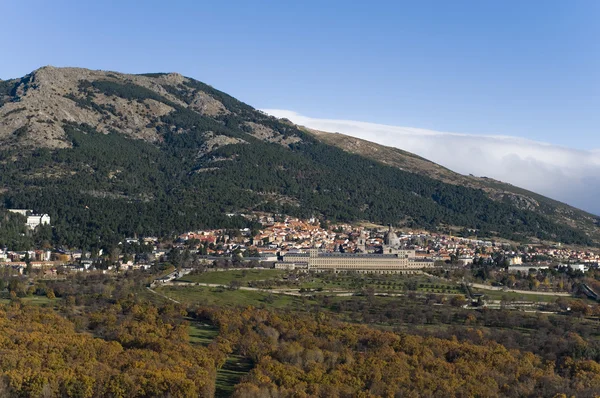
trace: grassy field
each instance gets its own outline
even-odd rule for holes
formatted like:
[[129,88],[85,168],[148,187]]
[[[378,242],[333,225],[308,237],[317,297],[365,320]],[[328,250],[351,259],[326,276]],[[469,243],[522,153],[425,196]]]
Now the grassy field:
[[455,284],[441,283],[419,283],[418,288],[418,292],[423,293],[451,294],[455,295],[460,294],[465,294],[461,286]]
[[225,288],[215,288],[196,286],[168,286],[155,289],[157,292],[185,304],[232,306],[247,306],[251,305],[257,307],[267,306],[271,308],[300,308],[308,304],[315,304],[311,300],[303,298],[278,294],[273,294],[259,291],[237,290],[232,290]]
[[[50,299],[45,296],[29,296],[20,298],[23,303],[28,304],[42,306],[53,306],[58,304],[61,300],[60,298]],[[0,304],[9,304],[11,300],[8,298],[0,298]]]
[[215,398],[225,397],[229,397],[233,394],[235,387],[246,374],[251,370],[253,366],[252,362],[248,359],[238,355],[230,355],[221,369],[217,370]]
[[406,281],[412,281],[416,284],[419,283],[428,288],[444,290],[448,289],[455,290],[456,286],[449,285],[439,286],[430,278],[418,276],[396,275],[382,275],[347,273],[340,273],[336,274],[330,273],[312,273],[308,274],[300,272],[295,273],[289,271],[269,269],[265,270],[250,269],[235,271],[214,271],[181,277],[178,281],[192,283],[205,283],[227,285],[233,281],[237,281],[244,285],[255,282],[264,281],[270,282],[273,287],[289,288],[320,289],[354,290],[368,287],[383,291],[400,291],[405,290]]
[[526,293],[521,293],[509,292],[490,290],[476,289],[472,289],[474,293],[480,293],[485,295],[485,299],[492,300],[501,300],[505,299],[508,300],[523,301],[542,302],[546,303],[551,302],[555,302],[560,296],[543,295],[535,294],[535,292],[524,294]]
[[229,271],[207,272],[200,274],[183,276],[179,281],[193,283],[206,283],[228,285],[233,281],[237,281],[243,286],[251,286],[263,288],[280,288],[303,289],[313,292],[321,292],[326,293],[332,291],[360,291],[364,289],[372,289],[376,292],[389,293],[404,293],[408,291],[408,287],[420,293],[433,293],[454,295],[463,293],[459,285],[441,282],[434,278],[423,276],[394,274],[386,275],[347,273],[340,273],[336,274],[330,273],[297,273],[280,270],[263,270],[249,269],[240,271]]
[[[223,366],[217,370],[215,397],[229,397],[233,394],[235,387],[246,374],[251,370],[253,366],[252,362],[248,359],[238,355],[230,355]],[[189,335],[190,343],[195,344],[200,344],[205,346],[211,343],[214,338],[218,335],[218,331],[213,325],[195,323],[191,323],[189,329]]]
[[279,279],[285,274],[285,271],[270,269],[265,270],[247,269],[249,270],[231,271],[213,271],[192,275],[187,275],[177,280],[182,282],[201,283],[219,284],[226,285],[235,280],[241,282],[243,286],[248,282],[260,280]]
[[384,275],[341,273],[339,274],[314,274],[303,277],[296,286],[302,288],[314,290],[321,289],[324,291],[332,290],[359,291],[363,289],[372,289],[376,292],[387,293],[405,293],[411,290],[421,293],[458,294],[463,294],[460,286],[453,284],[440,282],[433,278],[425,276],[406,275],[396,274]]
[[195,323],[191,323],[189,327],[189,339],[192,344],[200,344],[205,346],[209,345],[218,334],[218,330],[211,325],[201,324]]

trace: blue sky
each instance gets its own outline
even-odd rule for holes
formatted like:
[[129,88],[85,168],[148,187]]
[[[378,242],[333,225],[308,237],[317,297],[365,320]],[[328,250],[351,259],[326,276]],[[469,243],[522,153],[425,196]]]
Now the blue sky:
[[0,65],[0,78],[19,77],[42,65],[74,66],[132,72],[177,71],[206,82],[260,108],[289,109],[315,117],[356,120],[476,134],[508,134],[580,148],[600,147],[600,23],[600,1],[518,1],[328,1],[209,1],[39,1],[1,0],[0,11],[2,16],[0,49],[5,59]]
[[600,1],[593,0],[463,1],[227,1],[142,1],[0,0],[0,52],[0,78],[19,77],[43,65],[74,66],[134,73],[175,71],[210,84],[258,108],[288,110],[317,119],[341,119],[478,135],[503,135],[514,136],[580,150],[600,149]]

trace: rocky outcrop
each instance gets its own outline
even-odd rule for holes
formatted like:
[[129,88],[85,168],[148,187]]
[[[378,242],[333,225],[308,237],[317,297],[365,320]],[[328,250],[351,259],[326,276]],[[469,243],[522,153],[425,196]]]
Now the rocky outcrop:
[[[0,102],[0,144],[5,148],[68,148],[71,144],[65,133],[64,124],[70,122],[88,124],[103,133],[115,131],[136,139],[152,142],[162,141],[157,128],[164,126],[162,117],[174,111],[174,107],[187,108],[203,116],[214,117],[228,115],[233,112],[211,94],[192,87],[189,79],[177,73],[142,75],[132,75],[103,71],[96,71],[79,68],[58,68],[46,65],[23,78],[15,80],[11,97]],[[123,85],[134,85],[154,92],[153,98],[131,100],[120,96],[107,94],[94,88],[94,82],[110,82]],[[298,136],[285,136],[259,123],[248,122],[249,134],[265,141],[285,145],[301,141]],[[245,141],[239,139],[206,135],[210,138],[202,151],[210,152],[215,147]]]

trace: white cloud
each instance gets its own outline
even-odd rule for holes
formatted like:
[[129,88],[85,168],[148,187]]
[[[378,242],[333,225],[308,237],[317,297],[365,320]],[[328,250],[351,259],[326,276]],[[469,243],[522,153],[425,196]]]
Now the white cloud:
[[318,119],[304,116],[292,111],[272,109],[262,110],[274,116],[288,119],[297,124],[324,131],[341,133],[389,146],[393,146],[419,155],[462,174],[470,174],[489,177],[513,184],[570,204],[596,214],[600,214],[600,204],[596,199],[600,193],[600,150],[578,150],[511,136],[474,135],[444,132],[347,120]]

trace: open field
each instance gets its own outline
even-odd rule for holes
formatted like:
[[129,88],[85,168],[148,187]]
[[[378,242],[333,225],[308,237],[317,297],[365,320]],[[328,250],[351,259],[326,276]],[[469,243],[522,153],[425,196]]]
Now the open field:
[[227,285],[233,281],[238,281],[243,284],[250,282],[259,280],[280,279],[285,273],[286,271],[270,269],[265,270],[247,269],[249,270],[225,271],[211,271],[198,274],[189,274],[177,280],[181,282],[200,283],[220,284]]
[[[368,290],[378,293],[395,295],[400,294],[405,294],[411,291],[422,294],[432,294],[453,295],[464,294],[461,286],[433,277],[425,275],[413,275],[391,274],[384,275],[355,273],[311,273],[275,270],[270,269],[266,270],[248,269],[249,270],[215,271],[192,275],[186,275],[170,286],[174,288],[184,288],[186,284],[208,284],[226,286],[230,286],[233,281],[237,281],[239,286],[244,290],[248,288],[271,290],[283,290],[311,294],[349,294]],[[260,296],[268,292],[258,292],[259,296],[248,293],[244,300],[238,300],[239,294],[233,295],[222,291],[230,289],[219,289],[214,286],[210,293],[221,293],[216,303],[212,298],[192,297],[184,291],[180,292],[169,290],[164,285],[158,293],[165,294],[175,300],[183,302],[206,303],[214,304],[224,302],[236,305],[251,303],[256,306],[256,300],[265,301]],[[186,286],[200,289],[200,286]]]
[[389,293],[406,291],[411,289],[415,291],[437,293],[459,294],[461,290],[458,285],[441,282],[434,278],[426,276],[404,275],[386,275],[351,273],[307,273],[268,269],[264,270],[254,269],[226,271],[212,271],[199,274],[191,274],[178,279],[178,282],[228,285],[233,281],[237,281],[243,286],[251,286],[265,288],[286,288],[318,290],[335,290],[354,291],[369,288],[379,292],[385,292]]
[[[239,383],[242,377],[244,376],[252,369],[253,365],[250,360],[239,355],[230,355],[223,366],[217,370],[215,397],[230,397],[234,391],[235,385]],[[190,343],[195,344],[200,344],[205,346],[209,345],[218,334],[218,330],[212,325],[196,323],[192,322],[189,328],[189,335]]]
[[296,297],[285,295],[266,293],[268,292],[241,290],[232,290],[225,288],[221,288],[194,286],[164,286],[156,289],[157,293],[164,295],[185,304],[194,305],[248,306],[250,305],[258,307],[267,306],[271,308],[296,308],[313,302],[306,298]]
[[226,397],[230,397],[233,393],[235,387],[246,374],[252,369],[253,365],[249,359],[238,355],[230,355],[223,366],[217,372],[215,398]]
[[358,291],[365,289],[371,289],[376,292],[381,293],[406,293],[411,290],[419,293],[456,294],[463,294],[462,288],[458,285],[439,281],[435,278],[419,275],[387,275],[365,274],[342,273],[338,274],[313,274],[301,280],[298,286],[302,288],[309,289],[335,290]]
[[527,293],[521,293],[497,290],[493,290],[475,289],[474,287],[473,292],[474,293],[484,294],[485,299],[492,300],[505,300],[524,301],[541,302],[548,303],[555,302],[560,296],[544,295],[536,294],[535,292]]
[[[279,270],[262,270],[250,269],[241,271],[231,271],[211,272],[183,277],[178,281],[192,283],[213,283],[227,286],[234,280],[239,281],[241,285],[267,289],[296,289],[312,294],[333,294],[343,292],[360,292],[367,289],[377,293],[400,294],[412,291],[419,294],[425,294],[460,295],[465,294],[462,287],[449,281],[426,275],[386,275],[347,273],[297,273]],[[553,302],[562,295],[540,294],[533,292],[514,292],[473,287],[473,293],[481,293],[489,300],[498,300],[527,301],[543,303]],[[224,302],[234,305],[269,303],[263,297],[268,293],[258,292],[246,292],[246,296],[241,299],[239,294],[232,295],[214,288],[212,293],[220,293],[220,298],[209,298],[203,303],[212,304]],[[184,292],[165,294],[178,301],[189,302],[191,297]],[[287,307],[286,299],[277,298],[281,307]],[[202,303],[199,298],[194,303]]]
[[203,324],[192,322],[189,327],[189,337],[190,343],[196,344],[200,344],[205,346],[209,345],[218,334],[218,330],[211,325]]
[[[61,300],[60,298],[50,299],[45,296],[29,296],[20,298],[23,303],[28,304],[42,306],[53,306],[58,304]],[[12,301],[8,298],[2,297],[0,300],[0,304],[8,304]]]

